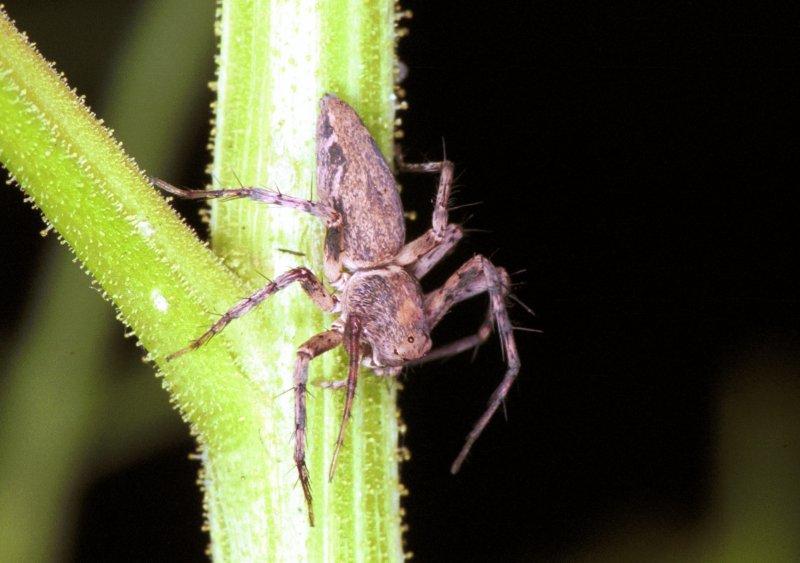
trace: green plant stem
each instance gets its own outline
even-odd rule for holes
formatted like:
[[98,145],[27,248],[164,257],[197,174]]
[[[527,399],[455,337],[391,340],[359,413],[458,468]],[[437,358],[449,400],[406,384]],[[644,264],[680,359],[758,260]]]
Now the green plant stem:
[[[182,346],[216,318],[212,312],[225,309],[247,290],[242,282],[221,265],[218,259],[195,238],[147,182],[117,144],[52,69],[14,28],[4,14],[0,14],[0,159],[30,197],[119,309],[121,319],[130,325],[152,357],[158,359]],[[243,363],[244,350],[257,350],[257,335],[264,333],[257,314],[182,362],[160,363],[171,397],[202,442],[214,444],[218,448],[236,448],[245,435],[259,436],[256,414],[258,405],[247,369],[257,367],[261,358],[251,353]]]
[[[223,500],[232,493],[224,487],[243,489],[240,483],[221,478],[225,470],[209,450],[206,456],[206,485],[214,559],[238,560],[256,550],[268,560],[355,561],[401,560],[402,556],[398,480],[396,390],[394,383],[363,374],[336,479],[328,484],[326,476],[342,414],[342,394],[312,388],[309,409],[308,464],[312,482],[317,526],[309,530],[304,500],[291,464],[290,437],[294,431],[292,381],[295,350],[304,340],[327,328],[332,319],[318,313],[298,286],[277,295],[262,307],[271,329],[263,335],[263,347],[269,350],[270,366],[257,381],[263,391],[263,442],[269,444],[266,463],[256,455],[252,456],[246,491],[253,513],[247,516]],[[315,127],[320,96],[327,91],[336,94],[355,106],[386,155],[392,155],[394,123],[394,2],[306,1],[294,2],[223,0],[220,15],[221,46],[212,177],[220,184],[269,186],[299,197],[311,197],[315,174]],[[213,248],[242,277],[263,286],[263,275],[271,277],[302,264],[321,274],[322,224],[292,210],[269,208],[248,201],[214,202],[211,221]],[[309,380],[342,378],[346,371],[342,353],[330,353],[313,362]],[[244,528],[259,545],[241,545]],[[303,253],[303,257],[281,252],[281,248]]]

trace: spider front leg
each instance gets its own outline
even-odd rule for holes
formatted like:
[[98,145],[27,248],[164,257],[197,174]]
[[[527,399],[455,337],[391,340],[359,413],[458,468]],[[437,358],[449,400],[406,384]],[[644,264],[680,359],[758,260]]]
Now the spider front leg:
[[[476,261],[481,257],[476,257],[461,266],[457,272],[451,276],[443,286],[425,296],[425,304],[426,316],[432,327],[439,323],[448,310],[454,305],[471,297],[487,291],[485,279],[476,266]],[[436,348],[421,358],[412,361],[405,365],[417,365],[449,357],[477,347],[487,340],[492,332],[494,321],[493,305],[490,301],[485,319],[474,334]],[[510,287],[510,279],[504,269],[497,268],[501,281],[503,303]]]
[[185,199],[212,199],[216,198],[237,199],[247,198],[256,201],[273,205],[292,208],[310,214],[323,220],[329,228],[340,226],[342,221],[339,213],[333,209],[321,203],[282,194],[274,190],[244,187],[215,190],[195,190],[179,188],[157,178],[151,178],[152,183],[157,187],[170,194]]
[[440,358],[458,353],[483,342],[491,332],[491,319],[496,324],[507,367],[503,379],[491,397],[486,410],[476,423],[451,468],[452,473],[458,472],[469,451],[488,423],[506,396],[520,369],[520,362],[513,334],[513,329],[509,319],[505,304],[505,297],[508,291],[509,279],[505,271],[497,268],[485,257],[478,255],[467,262],[439,289],[427,294],[424,302],[426,315],[430,327],[435,326],[453,305],[468,298],[487,291],[490,298],[490,317],[484,322],[476,335],[459,340],[429,353],[426,357],[414,363],[420,363],[428,359]]
[[409,362],[404,365],[408,366],[419,365],[425,363],[450,357],[466,351],[475,349],[484,343],[492,333],[493,329],[494,320],[491,303],[489,309],[485,318],[478,329],[475,334],[457,340],[434,349],[421,358]]
[[451,161],[445,160],[437,162],[410,164],[398,159],[398,168],[404,172],[427,173],[440,173],[439,183],[433,209],[432,226],[430,230],[404,247],[396,258],[396,262],[402,266],[411,266],[410,270],[416,277],[421,278],[463,237],[463,231],[459,226],[448,223],[448,206],[453,183],[453,165]]
[[310,479],[305,460],[306,434],[306,393],[308,374],[308,366],[311,360],[341,344],[343,338],[341,332],[334,330],[329,330],[314,336],[304,343],[298,350],[294,373],[295,407],[295,446],[294,459],[307,505],[310,525],[314,526],[314,519]]
[[330,381],[318,382],[318,386],[327,389],[335,389],[346,388],[346,396],[341,423],[329,470],[329,481],[333,480],[337,465],[339,453],[344,440],[344,435],[347,423],[350,419],[357,381],[358,371],[363,353],[361,340],[362,328],[360,318],[350,313],[344,327],[344,343],[348,357],[348,375],[346,379]]
[[353,401],[355,394],[359,366],[361,355],[361,340],[362,328],[361,321],[357,316],[350,314],[347,319],[345,326],[344,342],[348,357],[348,376],[346,386],[346,396],[342,419],[329,470],[329,481],[332,481],[336,470],[338,455],[344,440],[344,432],[351,415]]
[[398,168],[401,172],[420,173],[439,173],[439,183],[433,212],[432,223],[432,230],[437,238],[441,241],[448,224],[448,204],[453,182],[453,175],[454,167],[452,162],[448,160],[428,162],[424,163],[406,163],[402,158],[398,158]]
[[318,278],[308,268],[300,267],[288,271],[282,274],[265,286],[237,303],[218,320],[203,334],[184,348],[168,355],[166,359],[170,361],[200,347],[221,331],[233,320],[244,315],[272,295],[294,282],[299,282],[305,291],[318,307],[327,312],[331,312],[335,310],[338,304],[338,299],[326,290]]
[[417,280],[423,277],[456,246],[463,237],[463,230],[459,225],[448,224],[442,240],[437,240],[432,229],[405,246],[398,255],[396,262],[407,269]]
[[218,190],[193,190],[179,188],[157,178],[150,178],[153,185],[174,196],[186,199],[212,199],[216,198],[231,199],[247,198],[260,202],[294,209],[308,213],[324,221],[327,229],[325,244],[325,253],[324,272],[327,279],[332,282],[339,280],[341,273],[341,240],[343,223],[341,214],[336,210],[325,204],[282,194],[274,190],[244,187]]

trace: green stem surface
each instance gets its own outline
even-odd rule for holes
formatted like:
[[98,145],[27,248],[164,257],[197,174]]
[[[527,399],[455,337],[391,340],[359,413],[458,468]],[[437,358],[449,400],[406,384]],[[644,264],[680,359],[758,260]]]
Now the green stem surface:
[[[206,488],[215,559],[236,561],[255,551],[272,560],[303,561],[377,561],[402,559],[398,478],[396,384],[363,374],[335,480],[330,484],[325,477],[341,419],[343,394],[311,387],[309,402],[308,464],[312,481],[316,527],[309,529],[303,497],[292,464],[291,437],[294,430],[292,380],[295,351],[305,340],[328,327],[333,318],[319,313],[299,287],[291,287],[261,306],[270,328],[261,336],[269,367],[256,379],[262,391],[262,442],[267,445],[265,461],[258,455],[249,458],[248,487],[219,478],[227,470],[210,449],[206,453]],[[392,154],[395,108],[393,90],[395,8],[392,1],[222,1],[219,25],[221,44],[212,177],[220,186],[267,186],[295,196],[312,198],[315,178],[315,127],[320,96],[327,91],[338,95],[355,107],[387,156]],[[293,267],[304,265],[321,275],[323,225],[317,220],[290,209],[269,208],[250,201],[213,202],[211,225],[213,247],[229,266],[255,286]],[[340,379],[347,373],[342,352],[332,352],[312,362],[309,380]],[[228,487],[246,491],[253,511],[248,515],[224,502]],[[240,534],[241,528],[253,528],[253,534]],[[302,258],[280,249],[303,253]],[[259,545],[240,543],[250,538]]]

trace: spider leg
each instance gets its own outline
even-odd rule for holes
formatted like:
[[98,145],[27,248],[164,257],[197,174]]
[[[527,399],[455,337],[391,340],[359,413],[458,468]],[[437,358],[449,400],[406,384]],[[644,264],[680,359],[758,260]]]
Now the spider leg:
[[[365,351],[362,346],[361,353],[361,366],[370,370],[372,375],[383,378],[391,378],[396,377],[401,373],[403,366],[412,365],[417,362],[416,360],[405,364],[402,366],[388,367],[375,365],[371,357],[364,357]],[[319,381],[315,382],[315,385],[321,388],[326,389],[336,390],[347,387],[348,383],[348,378],[343,379]]]
[[292,208],[312,215],[325,221],[328,227],[336,227],[341,225],[341,215],[333,209],[321,203],[282,194],[274,190],[259,188],[251,188],[245,187],[215,190],[195,190],[178,188],[158,178],[151,178],[152,183],[157,187],[170,194],[185,199],[209,199],[218,198],[237,199],[246,198],[273,205]]
[[493,319],[491,304],[486,317],[475,334],[457,340],[434,349],[421,358],[408,362],[403,365],[410,366],[424,364],[433,361],[447,358],[478,347],[488,339],[493,330]]
[[318,278],[307,268],[300,267],[288,271],[282,274],[265,286],[237,303],[230,309],[203,334],[184,348],[168,355],[166,359],[170,361],[200,347],[221,331],[231,322],[247,313],[273,294],[283,289],[293,282],[299,282],[305,291],[318,307],[327,312],[333,311],[338,306],[338,299],[326,290]]
[[310,479],[305,460],[306,432],[306,394],[308,374],[308,366],[311,360],[341,344],[342,340],[342,334],[335,330],[328,330],[314,336],[305,342],[297,351],[297,356],[294,373],[295,405],[295,444],[294,459],[307,505],[310,525],[314,526],[314,519]]
[[343,226],[339,212],[334,210],[339,218],[339,222],[335,224],[328,224],[326,231],[324,243],[324,256],[323,271],[326,279],[331,283],[335,283],[340,280],[342,273]]
[[329,481],[333,480],[337,464],[339,452],[344,440],[344,434],[347,423],[351,415],[352,406],[355,393],[361,352],[360,350],[361,322],[357,316],[351,314],[347,318],[344,337],[345,345],[349,357],[349,361],[346,396],[342,419],[329,470]]
[[463,237],[463,229],[457,224],[448,224],[441,239],[439,239],[432,228],[418,238],[405,245],[398,255],[395,261],[401,266],[405,266],[410,273],[419,280],[423,277],[440,261],[449,253]]
[[416,163],[412,164],[404,162],[401,157],[397,159],[398,169],[403,172],[422,173],[439,173],[439,180],[432,217],[432,227],[428,232],[405,246],[398,255],[396,262],[403,266],[413,265],[410,270],[418,279],[424,276],[442,257],[448,253],[463,236],[463,232],[459,226],[449,224],[448,205],[453,183],[453,163],[446,159],[438,162]]
[[439,181],[432,219],[432,229],[437,237],[441,240],[448,225],[448,204],[453,183],[453,175],[454,167],[452,162],[448,160],[437,161],[422,163],[407,163],[400,157],[397,162],[398,168],[400,172],[421,173],[439,173]]
[[451,468],[452,473],[458,472],[473,445],[505,398],[518,374],[521,364],[514,337],[512,328],[505,305],[503,295],[503,283],[500,272],[489,260],[483,258],[483,268],[487,282],[487,288],[489,293],[492,311],[502,347],[504,351],[507,368],[502,380],[490,398],[486,411],[478,420],[467,437],[466,441]]
[[326,278],[332,282],[337,281],[341,276],[341,262],[342,216],[340,212],[333,208],[322,203],[294,197],[269,189],[244,187],[218,190],[194,190],[178,188],[158,178],[150,178],[151,182],[157,187],[166,192],[177,197],[188,199],[201,199],[224,198],[232,199],[247,198],[264,203],[291,208],[308,213],[323,220],[327,228],[325,243],[325,254],[324,271]]
[[477,295],[488,291],[488,281],[483,269],[483,263],[489,261],[482,256],[476,255],[465,263],[439,288],[425,295],[424,300],[424,308],[429,327],[433,328],[437,325],[448,311],[456,304]]
[[[452,473],[458,472],[472,446],[484,429],[506,396],[520,369],[520,362],[513,334],[513,328],[510,322],[504,301],[510,283],[506,271],[497,268],[485,257],[478,255],[467,262],[439,289],[432,292],[425,296],[425,311],[430,327],[435,326],[453,305],[468,298],[487,291],[490,299],[490,316],[497,328],[507,368],[502,380],[490,399],[486,410],[476,423],[451,468]],[[476,335],[459,340],[431,352],[423,361],[429,357],[442,358],[465,350],[484,341],[491,332],[491,322],[484,321]]]
[[347,386],[348,378],[343,379],[333,380],[327,381],[315,382],[315,385],[321,388],[335,390],[340,389]]

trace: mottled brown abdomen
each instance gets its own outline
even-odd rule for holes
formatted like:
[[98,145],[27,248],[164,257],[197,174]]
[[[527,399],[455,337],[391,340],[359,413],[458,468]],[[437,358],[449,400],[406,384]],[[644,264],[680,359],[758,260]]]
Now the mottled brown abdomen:
[[317,190],[319,201],[338,210],[343,218],[341,248],[341,256],[344,266],[351,270],[371,267],[390,261],[401,249],[405,240],[403,209],[394,177],[373,139],[353,109],[334,96],[327,95],[322,98],[317,128]]

